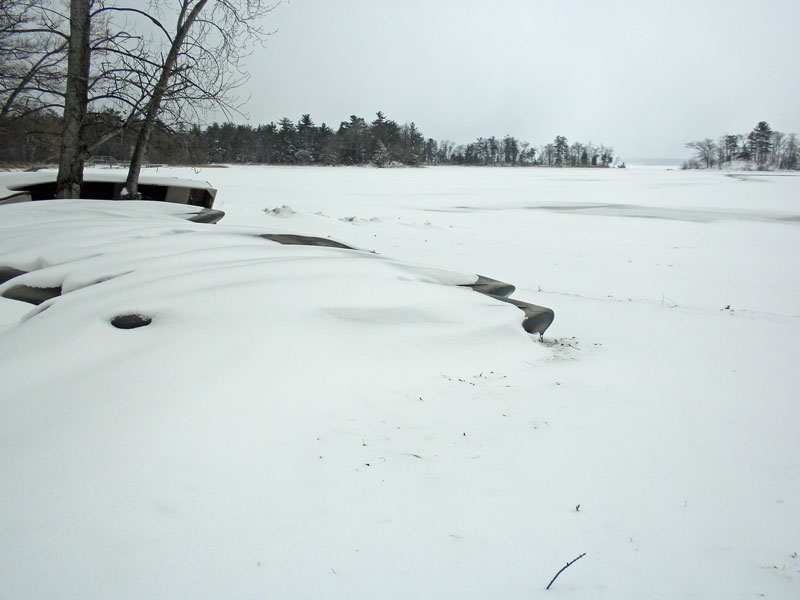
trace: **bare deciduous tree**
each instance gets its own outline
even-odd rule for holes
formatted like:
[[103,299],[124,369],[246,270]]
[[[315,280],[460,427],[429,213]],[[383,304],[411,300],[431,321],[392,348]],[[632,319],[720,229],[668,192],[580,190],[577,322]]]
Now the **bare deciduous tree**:
[[0,0],[0,131],[10,122],[47,109],[61,108],[62,104],[65,59],[68,35],[58,29],[66,23],[66,18],[56,10],[46,7],[44,0]]
[[717,147],[713,139],[707,138],[701,141],[694,141],[686,143],[686,148],[692,149],[696,151],[698,155],[698,157],[706,162],[706,166],[709,168],[713,165],[714,157],[717,150]]
[[[70,0],[68,15],[53,0],[0,0],[0,129],[9,118],[45,108],[63,109],[63,132],[59,166],[59,195],[78,195],[87,151],[82,130],[90,105],[96,112],[112,109],[123,115],[120,128],[137,131],[125,190],[128,197],[137,197],[138,179],[152,131],[156,126],[181,128],[201,121],[206,111],[214,109],[229,115],[241,108],[233,91],[248,79],[241,67],[254,42],[262,42],[266,36],[260,19],[275,6],[263,0],[194,0],[150,1],[147,11],[123,0]],[[107,131],[94,146],[100,145],[121,131]]]
[[247,75],[240,70],[252,41],[262,42],[267,35],[260,25],[261,18],[275,6],[262,0],[177,0],[177,16],[174,29],[170,31],[164,26],[159,13],[148,14],[148,18],[166,38],[165,51],[155,81],[142,87],[147,98],[142,111],[142,117],[136,143],[131,160],[124,193],[128,197],[138,197],[138,181],[150,135],[159,117],[166,115],[172,122],[183,123],[188,112],[196,123],[201,112],[213,107],[227,113],[238,109],[233,91],[247,80]]

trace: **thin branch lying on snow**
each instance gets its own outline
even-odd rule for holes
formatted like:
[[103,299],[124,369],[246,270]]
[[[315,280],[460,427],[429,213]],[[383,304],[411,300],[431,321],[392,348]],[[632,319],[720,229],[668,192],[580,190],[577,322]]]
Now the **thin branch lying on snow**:
[[549,590],[551,586],[558,576],[567,568],[581,558],[587,554],[583,553],[577,557],[571,561],[570,561],[556,573],[546,588],[546,590]]

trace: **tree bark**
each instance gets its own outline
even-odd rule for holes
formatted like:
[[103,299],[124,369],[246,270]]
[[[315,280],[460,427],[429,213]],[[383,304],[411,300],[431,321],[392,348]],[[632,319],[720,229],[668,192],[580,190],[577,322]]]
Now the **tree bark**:
[[68,49],[68,64],[62,139],[57,184],[56,198],[79,198],[83,181],[83,170],[86,157],[84,130],[88,101],[88,85],[90,54],[89,42],[90,26],[90,0],[70,0],[70,35]]

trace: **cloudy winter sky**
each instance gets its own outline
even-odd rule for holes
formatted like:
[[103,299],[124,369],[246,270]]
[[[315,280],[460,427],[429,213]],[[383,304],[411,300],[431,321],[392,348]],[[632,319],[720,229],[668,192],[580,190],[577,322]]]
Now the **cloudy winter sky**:
[[370,119],[378,109],[400,123],[415,121],[425,136],[465,143],[481,136],[510,134],[536,144],[545,143],[560,134],[571,140],[609,143],[621,157],[682,157],[692,153],[683,147],[688,140],[749,131],[760,119],[768,120],[775,130],[800,133],[800,36],[795,35],[800,19],[800,4],[797,0],[723,1],[576,0],[560,2],[530,0],[285,0],[270,14],[266,25],[277,32],[249,60],[252,79],[243,92],[251,97],[246,109],[252,125],[310,112],[316,123],[325,122],[334,127],[352,113]]

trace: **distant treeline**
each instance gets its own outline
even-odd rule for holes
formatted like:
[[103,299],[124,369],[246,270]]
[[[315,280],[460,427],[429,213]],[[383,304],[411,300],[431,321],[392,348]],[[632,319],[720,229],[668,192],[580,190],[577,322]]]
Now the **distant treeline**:
[[725,134],[716,141],[710,138],[699,141],[687,142],[686,147],[696,151],[696,158],[685,163],[682,168],[706,168],[732,166],[735,162],[746,168],[800,170],[800,145],[796,134],[785,134],[772,129],[766,121],[760,121],[748,135],[734,134]]
[[379,111],[371,123],[353,114],[334,131],[324,123],[317,127],[307,113],[295,124],[288,118],[254,128],[248,125],[214,124],[203,131],[203,140],[209,162],[236,163],[351,165],[372,164],[376,166],[453,164],[458,165],[481,165],[609,166],[613,159],[613,148],[575,142],[571,146],[563,136],[557,136],[553,143],[536,148],[509,135],[503,138],[487,137],[465,145],[425,138],[413,122],[402,127]]
[[[414,123],[400,125],[379,111],[371,122],[354,115],[334,129],[323,123],[317,126],[307,113],[295,123],[286,117],[275,123],[255,126],[228,123],[212,125],[204,128],[196,126],[170,130],[160,126],[151,136],[147,159],[150,163],[177,164],[244,163],[287,165],[374,165],[379,167],[433,165],[606,167],[614,161],[613,149],[603,145],[571,143],[563,136],[557,136],[553,142],[535,147],[512,136],[479,138],[474,142],[463,145],[426,138]],[[32,164],[54,162],[59,153],[61,119],[56,113],[40,113],[13,123],[13,131],[6,131],[6,141],[0,149],[0,162],[7,164]],[[86,136],[90,159],[121,163],[129,160],[136,138],[136,124],[127,126],[122,116],[111,110],[87,115]]]

